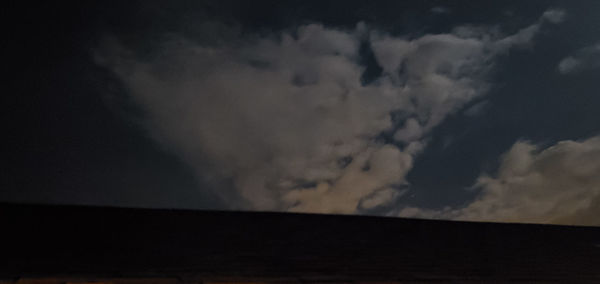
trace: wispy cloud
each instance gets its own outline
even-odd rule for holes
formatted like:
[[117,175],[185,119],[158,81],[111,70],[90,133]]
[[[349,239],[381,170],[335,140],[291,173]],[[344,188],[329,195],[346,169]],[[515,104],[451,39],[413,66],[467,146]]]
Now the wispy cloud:
[[558,71],[563,74],[574,73],[582,71],[591,69],[600,68],[600,43],[587,47],[581,49],[577,51],[572,55],[565,58],[560,61],[557,67]]
[[447,14],[451,12],[447,7],[440,6],[436,6],[431,9],[431,12],[435,14]]

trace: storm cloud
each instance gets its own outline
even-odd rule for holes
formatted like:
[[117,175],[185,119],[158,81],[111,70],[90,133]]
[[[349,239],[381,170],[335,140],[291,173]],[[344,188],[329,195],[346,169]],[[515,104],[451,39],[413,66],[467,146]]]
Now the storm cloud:
[[[544,24],[560,22],[564,14],[561,10],[546,11],[538,21],[512,35],[500,36],[490,27],[458,27],[448,34],[429,34],[414,38],[392,35],[360,23],[354,29],[346,30],[311,24],[267,35],[253,35],[218,44],[205,44],[180,35],[172,35],[159,46],[159,55],[141,57],[140,52],[116,40],[109,40],[95,51],[96,62],[114,72],[146,115],[144,125],[154,137],[194,169],[198,178],[207,181],[230,181],[231,189],[220,188],[215,190],[232,208],[331,213],[354,213],[364,208],[373,208],[390,202],[403,193],[400,187],[407,185],[406,176],[413,166],[413,159],[425,148],[427,135],[448,116],[491,88],[486,75],[496,60],[515,46],[529,45]],[[368,84],[362,79],[366,69],[360,50],[362,44],[369,45],[382,72]],[[493,189],[493,179],[481,179],[480,184]],[[377,139],[384,133],[390,134],[391,140]]]

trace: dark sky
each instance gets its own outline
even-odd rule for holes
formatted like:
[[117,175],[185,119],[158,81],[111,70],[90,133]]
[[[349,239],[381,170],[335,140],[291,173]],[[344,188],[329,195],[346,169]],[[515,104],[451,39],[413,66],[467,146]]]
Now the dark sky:
[[[0,201],[149,207],[264,210],[372,214],[434,218],[596,224],[585,216],[600,209],[600,145],[596,136],[600,134],[600,97],[599,90],[600,66],[600,3],[593,1],[438,1],[171,1],[85,1],[75,4],[21,4],[9,8],[13,20],[5,28],[8,67],[12,74],[3,91],[6,150],[3,182]],[[282,43],[287,33],[301,45],[302,29],[317,23],[324,36],[300,54],[319,57],[322,44],[335,44],[333,32],[358,39],[359,52],[347,56],[362,69],[362,86],[379,86],[379,79],[397,77],[413,89],[423,85],[408,83],[428,77],[416,71],[423,63],[407,54],[404,65],[388,75],[376,38],[409,42],[433,59],[437,53],[434,44],[450,44],[437,37],[430,47],[424,43],[428,35],[457,35],[457,26],[466,26],[476,40],[485,45],[477,70],[459,77],[472,79],[476,96],[454,102],[439,121],[429,127],[422,114],[432,115],[440,111],[432,106],[427,112],[389,109],[391,127],[373,134],[365,140],[375,144],[343,157],[340,171],[360,160],[361,153],[375,153],[391,144],[393,155],[407,153],[410,142],[418,141],[424,148],[407,156],[411,163],[398,180],[386,182],[347,202],[359,202],[355,210],[336,209],[332,204],[346,201],[333,193],[345,184],[341,173],[336,178],[306,179],[308,168],[302,174],[265,170],[270,203],[249,200],[245,194],[260,196],[262,191],[247,190],[247,180],[256,177],[246,164],[231,166],[223,156],[247,157],[231,149],[219,153],[203,134],[181,134],[195,129],[189,119],[207,121],[213,118],[194,113],[192,106],[196,103],[217,109],[223,106],[219,100],[181,101],[186,116],[178,116],[162,108],[166,103],[148,99],[143,90],[163,90],[166,97],[192,83],[201,94],[218,94],[221,87],[187,80],[188,69],[199,74],[246,74],[242,65],[228,70],[224,66],[244,61],[257,70],[301,66],[283,57],[283,45],[263,52],[257,41]],[[270,123],[278,118],[252,117],[233,126],[213,124],[220,129],[256,128],[256,133],[278,129],[255,126],[254,121]],[[273,165],[287,153],[257,150],[256,168]],[[284,118],[294,135],[307,139],[306,145],[317,144],[300,120]],[[299,189],[319,191],[317,185],[324,181],[329,186],[323,198],[301,193],[288,205],[285,193]],[[211,48],[226,55],[199,59],[184,52],[188,47]],[[510,40],[515,47],[502,47],[502,40],[536,25],[533,38]],[[410,118],[417,118],[418,137],[400,139],[396,131],[408,127]],[[240,134],[240,139],[255,148],[282,147]],[[286,189],[268,183],[288,173],[296,185]],[[244,112],[253,107],[251,102],[226,105]],[[149,65],[147,83],[140,86],[134,74],[144,74]],[[267,65],[251,62],[256,54],[267,56]],[[539,209],[527,210],[524,204],[540,200]],[[368,37],[356,27],[359,21],[367,25]],[[334,46],[336,56],[346,56],[344,47]],[[307,75],[301,75],[297,87],[313,79]],[[378,167],[372,156],[362,168]],[[387,200],[370,207],[366,201],[381,198]],[[257,98],[257,110],[271,111]],[[308,75],[323,72],[308,65]],[[276,83],[267,90],[284,92]],[[113,47],[106,42],[117,42],[124,53]],[[456,52],[445,56],[453,65]],[[277,133],[265,132],[264,137],[279,137]],[[506,206],[504,211],[482,209]],[[252,75],[241,75],[231,85]],[[546,16],[550,10],[563,16]],[[395,166],[382,162],[384,170]],[[367,110],[371,100],[362,103]]]

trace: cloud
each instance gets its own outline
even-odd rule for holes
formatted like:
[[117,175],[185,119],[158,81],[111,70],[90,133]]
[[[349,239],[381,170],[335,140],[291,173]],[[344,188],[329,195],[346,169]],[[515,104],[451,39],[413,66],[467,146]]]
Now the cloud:
[[563,74],[574,73],[586,70],[600,68],[600,43],[587,47],[581,49],[577,51],[572,55],[565,58],[560,61],[557,67],[558,71]]
[[483,102],[479,102],[473,105],[464,111],[464,115],[471,117],[477,116],[481,115],[484,111],[488,109],[490,102],[488,101],[481,101]]
[[435,218],[447,218],[465,220],[562,224],[575,225],[600,225],[600,150],[600,136],[581,141],[562,141],[545,149],[522,141],[515,143],[503,157],[498,172],[493,176],[482,175],[474,186],[482,189],[476,200],[463,208],[457,209],[447,208],[439,211],[414,208],[406,208],[398,214],[404,216]]
[[411,142],[420,139],[423,135],[423,130],[419,122],[414,118],[410,118],[405,121],[404,126],[396,131],[394,135],[394,139],[405,142]]
[[435,14],[447,14],[451,12],[447,7],[440,6],[436,6],[431,9],[431,12]]
[[371,209],[379,206],[383,204],[387,204],[394,201],[399,197],[405,194],[409,190],[407,189],[399,190],[389,187],[377,191],[371,195],[366,197],[362,199],[360,205],[359,205],[361,209]]
[[[411,40],[396,37],[360,24],[354,30],[340,30],[316,24],[299,26],[291,32],[249,36],[215,44],[200,43],[184,36],[172,36],[158,47],[159,52],[154,57],[129,48],[117,41],[108,41],[96,51],[96,62],[114,72],[146,115],[145,126],[154,138],[192,167],[200,179],[212,181],[229,181],[231,188],[219,186],[217,192],[232,208],[332,213],[354,213],[361,208],[372,208],[388,203],[402,192],[395,190],[406,183],[405,176],[412,167],[414,156],[421,152],[425,144],[425,136],[447,116],[487,90],[485,74],[497,57],[513,46],[530,40],[538,28],[529,37],[512,40],[513,36],[494,38],[481,28],[471,36],[448,34],[427,35]],[[365,42],[371,46],[378,64],[383,68],[383,74],[372,83],[363,84],[360,79],[366,67],[360,64],[359,46]],[[407,145],[403,149],[377,141],[382,132],[394,133],[394,138]],[[391,113],[401,113],[401,129],[391,121]]]
[[512,46],[527,46],[531,44],[534,36],[539,32],[543,25],[547,23],[556,24],[562,23],[566,16],[566,12],[564,10],[556,9],[549,9],[543,13],[537,22],[527,27],[520,30],[516,33],[510,36],[504,38],[499,41],[496,45],[500,52],[503,50],[507,50],[507,47]]
[[550,22],[555,24],[563,22],[566,16],[566,14],[564,10],[558,9],[549,9],[543,13],[542,18]]
[[[291,190],[283,199],[295,204],[289,210],[299,212],[336,213],[351,213],[355,211],[362,199],[366,198],[364,205],[370,208],[392,200],[381,198],[380,194],[387,193],[391,196],[393,189],[385,189],[391,185],[405,183],[404,176],[412,166],[412,158],[409,154],[403,153],[397,148],[391,145],[384,146],[362,153],[350,164],[334,183],[320,183],[313,189]],[[382,191],[374,195],[378,191]]]

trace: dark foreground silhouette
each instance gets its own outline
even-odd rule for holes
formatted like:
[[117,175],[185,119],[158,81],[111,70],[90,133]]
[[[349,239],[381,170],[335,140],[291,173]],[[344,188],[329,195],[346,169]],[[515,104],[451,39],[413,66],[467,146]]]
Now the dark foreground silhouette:
[[223,280],[276,282],[281,283],[351,283],[375,281],[460,281],[521,281],[600,282],[600,228],[544,225],[480,223],[352,216],[244,212],[131,209],[93,207],[0,204],[0,280],[13,281],[24,278],[54,277],[88,279],[119,277],[168,278],[175,282],[198,283]]

